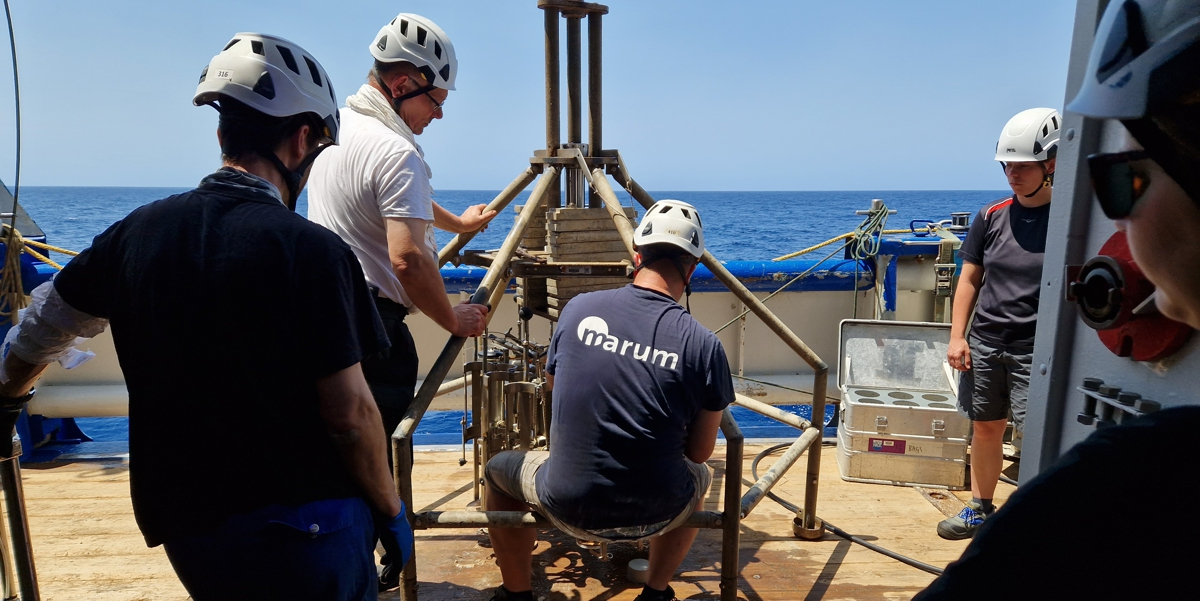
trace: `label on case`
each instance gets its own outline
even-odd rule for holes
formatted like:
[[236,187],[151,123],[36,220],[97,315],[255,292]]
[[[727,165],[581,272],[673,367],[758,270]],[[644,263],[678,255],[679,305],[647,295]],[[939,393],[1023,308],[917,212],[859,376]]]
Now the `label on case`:
[[868,451],[872,452],[898,454],[902,455],[906,453],[906,441],[902,440],[875,438],[868,438]]

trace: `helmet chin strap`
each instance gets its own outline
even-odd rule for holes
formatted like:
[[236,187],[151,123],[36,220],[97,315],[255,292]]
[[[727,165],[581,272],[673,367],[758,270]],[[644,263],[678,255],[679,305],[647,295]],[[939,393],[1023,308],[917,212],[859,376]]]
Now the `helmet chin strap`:
[[1033,192],[1027,195],[1021,195],[1025,198],[1031,198],[1041,192],[1042,189],[1052,187],[1052,178],[1050,173],[1046,169],[1044,162],[1039,161],[1038,163],[1043,172],[1043,177],[1042,184]]
[[302,160],[295,170],[289,170],[279,157],[273,151],[261,153],[272,163],[283,179],[288,191],[288,195],[284,202],[290,211],[295,211],[300,191],[300,183],[303,179],[305,172],[312,163],[329,145],[322,145],[311,152]]
[[378,71],[374,71],[374,76],[377,83],[387,97],[395,112],[399,115],[402,102],[408,99],[427,93],[436,89],[436,86],[428,84],[420,87],[414,91],[397,96],[393,95],[389,86],[384,82],[382,77]]

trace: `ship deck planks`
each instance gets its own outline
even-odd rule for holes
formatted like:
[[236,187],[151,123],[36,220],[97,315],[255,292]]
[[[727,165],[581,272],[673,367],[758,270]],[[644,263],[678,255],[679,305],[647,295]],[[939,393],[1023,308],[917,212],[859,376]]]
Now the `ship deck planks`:
[[[86,599],[92,601],[187,600],[161,548],[147,549],[134,521],[128,490],[128,464],[120,460],[32,465],[24,469],[24,484],[42,598],[48,601]],[[828,534],[817,542],[800,541],[791,535],[791,513],[765,499],[741,525],[739,600],[764,601],[908,599],[934,579],[928,574]],[[833,448],[823,451],[818,514],[845,530],[892,550],[940,567],[958,558],[968,541],[946,541],[937,537],[933,527],[944,515],[914,488],[843,482],[838,475]],[[541,531],[534,556],[535,592],[543,601],[631,601],[641,589],[625,580],[625,567],[630,559],[647,555],[630,544],[611,545],[612,560],[602,562],[557,531]],[[417,534],[420,597],[423,601],[484,600],[501,581],[485,537],[477,530],[424,530]],[[458,467],[459,452],[418,452],[414,482],[417,511],[464,509],[473,498],[471,465]],[[673,584],[679,599],[717,599],[719,595],[720,532],[703,529]],[[774,489],[797,504],[802,500],[805,461],[803,457]],[[724,446],[720,444],[709,463],[716,470],[707,508],[718,510],[719,487],[723,482]],[[750,462],[765,445],[747,445],[744,472],[748,486]],[[1001,482],[996,495],[1002,502],[1014,488]],[[381,600],[400,599],[397,591],[381,594]],[[970,492],[942,493],[969,500]],[[759,469],[768,468],[773,459],[765,459]],[[962,507],[951,497],[948,507]]]

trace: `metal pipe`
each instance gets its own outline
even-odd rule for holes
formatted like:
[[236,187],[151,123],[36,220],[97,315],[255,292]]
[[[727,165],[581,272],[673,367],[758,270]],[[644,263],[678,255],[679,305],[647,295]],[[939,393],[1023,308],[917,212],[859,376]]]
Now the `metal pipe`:
[[22,601],[36,601],[40,599],[30,533],[28,527],[28,518],[26,512],[19,463],[15,456],[0,462],[0,489],[3,493],[4,501],[4,510],[7,533],[11,542],[13,575]]
[[[457,510],[455,511],[429,511],[416,514],[414,528],[421,529],[473,528],[494,526],[516,528],[524,527],[545,528],[554,527],[543,515],[532,512],[508,511],[481,511]],[[723,528],[723,517],[721,513],[710,511],[699,511],[692,514],[682,527],[713,529]]]
[[550,151],[557,149],[561,141],[560,106],[560,69],[559,60],[560,56],[559,39],[559,13],[557,9],[548,7],[544,9],[545,51],[545,89],[546,111],[546,148]]
[[607,180],[607,176],[602,168],[597,168],[589,174],[589,181],[612,218],[632,261],[636,262],[636,250],[633,243],[634,227],[626,215],[624,210]]
[[[535,216],[551,183],[557,181],[556,177],[561,169],[556,166],[547,166],[545,170],[524,206],[507,238],[495,255],[492,266],[481,280],[481,287],[490,290],[499,283],[502,276],[502,272],[507,273],[509,263],[521,241],[528,226]],[[489,313],[488,317],[489,321],[493,313]]]
[[802,433],[792,444],[781,458],[773,464],[771,468],[758,479],[742,498],[740,506],[741,517],[745,518],[770,491],[782,475],[787,472],[806,450],[812,451],[811,446],[814,440],[819,440],[820,436],[819,428],[809,428]]
[[446,382],[440,385],[434,395],[436,397],[441,396],[465,388],[467,383],[467,378],[465,376],[457,379]]
[[[396,441],[394,434],[392,447],[395,484],[399,496],[404,505],[408,521],[410,525],[414,524],[415,516],[413,509],[412,478],[412,468],[413,464],[412,447],[407,440]],[[417,560],[415,552],[412,558],[403,568],[401,576],[401,601],[417,601]],[[397,434],[401,430],[402,426],[397,428]]]
[[[485,211],[490,210],[502,211],[537,177],[537,171],[530,166],[515,179],[494,199],[487,206]],[[438,267],[452,261],[457,265],[457,254],[480,232],[476,231],[456,235],[438,254]]]
[[744,437],[734,418],[730,409],[726,408],[723,413],[720,427],[727,442],[724,487],[722,551],[722,561],[720,591],[722,601],[736,601],[739,565],[740,533],[740,522],[741,518],[740,503],[743,461],[743,449]]
[[811,422],[800,417],[794,414],[780,409],[774,406],[755,400],[740,394],[735,394],[735,404],[803,431],[812,426]]
[[817,517],[817,505],[819,478],[822,452],[826,393],[828,374],[828,370],[822,370],[815,375],[812,399],[812,414],[815,425],[816,437],[809,450],[804,505],[803,525],[806,533],[811,537],[821,537],[823,529]]
[[567,25],[567,98],[567,143],[582,143],[582,52],[581,17],[565,15]]
[[588,98],[589,104],[588,141],[592,156],[597,156],[598,152],[603,150],[602,139],[602,13],[590,13],[587,18],[588,22]]

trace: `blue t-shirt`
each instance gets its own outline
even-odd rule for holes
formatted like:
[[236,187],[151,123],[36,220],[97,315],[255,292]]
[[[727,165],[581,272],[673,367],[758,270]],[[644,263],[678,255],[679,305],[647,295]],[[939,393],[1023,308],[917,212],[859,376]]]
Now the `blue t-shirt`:
[[674,518],[692,501],[695,490],[684,456],[688,430],[700,410],[721,411],[735,398],[726,355],[717,337],[699,323],[674,300],[660,293],[630,285],[623,288],[591,293],[574,298],[562,314],[548,353],[547,371],[555,376],[550,458],[537,475],[538,498],[544,507],[561,521],[583,529],[606,529],[654,524]]

